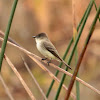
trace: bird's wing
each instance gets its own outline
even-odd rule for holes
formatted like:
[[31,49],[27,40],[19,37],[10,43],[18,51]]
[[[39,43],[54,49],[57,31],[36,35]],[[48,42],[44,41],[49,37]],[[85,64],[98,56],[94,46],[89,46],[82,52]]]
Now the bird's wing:
[[45,49],[46,49],[51,53],[57,58],[61,61],[68,67],[71,69],[71,67],[67,64],[66,64],[64,60],[61,59],[56,49],[52,43],[48,42],[44,42],[43,45]]
[[57,58],[62,61],[62,60],[59,55],[56,49],[52,43],[48,42],[44,42],[43,45],[45,49],[46,49],[51,53]]

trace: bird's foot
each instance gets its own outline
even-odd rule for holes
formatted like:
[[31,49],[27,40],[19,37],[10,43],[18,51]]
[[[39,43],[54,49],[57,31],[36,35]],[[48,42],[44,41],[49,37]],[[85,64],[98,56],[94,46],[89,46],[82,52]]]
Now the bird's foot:
[[51,63],[51,60],[50,59],[47,63],[49,67],[49,63]]

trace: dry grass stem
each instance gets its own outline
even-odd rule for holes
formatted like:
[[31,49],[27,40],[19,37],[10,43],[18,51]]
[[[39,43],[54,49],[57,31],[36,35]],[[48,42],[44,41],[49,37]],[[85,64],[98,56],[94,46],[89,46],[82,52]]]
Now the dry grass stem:
[[43,91],[39,85],[37,81],[29,68],[23,57],[21,56],[22,59],[27,70],[31,76],[38,88],[45,99],[46,100],[48,100]]
[[96,14],[91,26],[89,33],[85,41],[85,42],[84,46],[80,55],[77,63],[72,77],[70,83],[68,87],[68,90],[66,94],[68,94],[65,96],[65,100],[68,100],[73,87],[75,80],[79,70],[80,66],[81,63],[87,48],[90,40],[92,36],[93,32],[95,28],[96,23],[100,13],[100,7],[99,7]]
[[1,82],[3,85],[7,94],[10,99],[11,100],[15,100],[9,90],[5,82],[4,81],[2,76],[1,75],[0,73],[0,78]]
[[[38,67],[41,67],[44,71],[48,72],[49,75],[56,81],[58,82],[56,83],[60,83],[60,80],[51,73],[45,66],[48,64],[46,62],[42,62],[41,63],[41,58],[30,52],[20,46],[15,44],[8,41],[7,42],[7,43],[19,49],[26,54],[34,61],[40,66]],[[71,92],[71,97],[75,99],[74,100],[76,99],[76,96],[72,93]],[[68,90],[64,84],[63,87],[66,91]],[[0,40],[3,41],[3,38],[0,37]],[[44,64],[46,63],[46,65]],[[54,65],[53,63],[52,65]],[[50,63],[50,65],[51,65],[51,64]]]
[[[44,67],[42,67],[44,63],[45,64],[46,62],[41,62],[41,58],[33,54],[34,54],[21,47],[19,47],[18,45],[15,44],[8,41],[8,44],[12,45],[13,46],[19,48],[22,51],[27,54],[29,57],[32,58],[36,63],[39,64],[40,67],[41,67],[43,70],[46,70],[48,72],[48,69],[46,68],[46,69]],[[80,82],[92,90],[97,93],[100,94],[100,91],[84,81],[77,77],[76,77],[76,80]],[[50,64],[51,67],[53,67],[60,71],[70,76],[70,77],[72,77],[72,74],[58,67],[59,67],[53,64]],[[1,41],[3,41],[3,39],[2,38],[0,38]],[[55,76],[53,77],[51,73],[50,75],[54,78]],[[42,65],[42,66],[41,65]],[[47,70],[46,70],[47,69]]]
[[32,93],[23,79],[17,70],[9,59],[5,54],[5,59],[11,68],[19,79],[20,81],[24,87],[26,91],[32,100],[36,100]]
[[[99,94],[100,94],[100,91],[89,84],[81,79],[77,77],[76,76],[76,80],[80,82],[81,83],[95,92]],[[71,77],[72,77],[72,74],[68,72],[63,69],[58,67],[58,66],[51,64],[51,67],[53,67],[60,71],[61,72],[62,72]]]
[[[33,57],[29,55],[29,57],[37,63],[41,68],[45,71],[58,83],[60,83],[60,81],[57,77],[53,75],[53,73],[48,70],[44,64],[45,63],[41,63],[41,60],[37,60],[33,58]],[[76,98],[76,97],[71,91],[71,97],[75,100]],[[63,83],[63,88],[67,91],[68,90],[64,84]],[[35,60],[36,60],[37,61],[35,61]],[[58,66],[57,65],[57,67],[58,67]]]
[[[20,49],[22,51],[25,53],[31,56],[30,57],[32,57],[33,60],[38,64],[38,63],[40,64],[39,62],[41,62],[41,64],[45,63],[45,62],[41,62],[41,58],[28,51],[25,49],[16,45],[17,45],[10,42],[9,41],[7,42],[9,44]],[[79,78],[80,78],[76,77],[76,80],[80,82],[95,92],[97,93],[100,94],[100,91]],[[72,76],[72,74],[58,67],[59,67],[53,64],[52,63],[50,64],[52,68],[53,67],[56,68],[57,70],[61,71],[66,74],[70,76]],[[1,41],[3,41],[3,39],[2,38],[0,38]],[[42,69],[46,70],[42,66]],[[34,57],[34,58],[33,57]],[[38,59],[38,60],[37,59]],[[41,66],[40,67],[41,67]]]

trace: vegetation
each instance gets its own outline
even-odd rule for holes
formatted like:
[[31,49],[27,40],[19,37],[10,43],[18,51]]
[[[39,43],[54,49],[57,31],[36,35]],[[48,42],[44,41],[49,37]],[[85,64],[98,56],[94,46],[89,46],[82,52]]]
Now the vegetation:
[[[53,100],[51,99],[57,100],[61,100],[66,99],[64,100],[69,100],[69,97],[71,97],[70,99],[78,100],[82,100],[86,99],[91,100],[95,98],[95,100],[99,100],[100,98],[100,89],[94,84],[98,83],[99,85],[99,81],[98,79],[94,81],[90,82],[89,81],[89,74],[91,75],[91,79],[93,79],[93,77],[98,77],[99,69],[99,52],[96,52],[97,48],[94,48],[90,41],[93,37],[91,36],[93,35],[96,37],[93,42],[99,44],[98,34],[95,34],[95,32],[99,33],[100,32],[100,28],[97,27],[100,26],[100,17],[99,19],[100,11],[100,3],[99,1],[95,2],[95,0],[90,0],[90,2],[86,3],[86,1],[81,1],[81,6],[83,2],[83,4],[87,5],[87,7],[84,11],[84,13],[80,13],[79,17],[77,12],[80,7],[79,4],[78,6],[79,1],[75,2],[75,0],[72,1],[72,4],[69,3],[71,2],[65,2],[65,0],[59,1],[61,0],[55,1],[51,1],[51,6],[47,9],[48,5],[50,5],[50,1],[45,1],[47,0],[41,1],[37,0],[33,1],[29,0],[23,1],[24,0],[17,1],[19,0],[14,0],[13,7],[12,5],[11,12],[5,33],[1,31],[0,32],[0,40],[2,43],[0,57],[0,68],[1,72],[0,77],[1,82],[0,87],[1,89],[0,94],[6,93],[9,97],[1,96],[0,98],[6,100],[9,98],[12,100],[16,99],[21,100],[43,100],[41,99],[50,100],[48,99]],[[49,67],[46,61],[41,62],[41,57],[40,57],[36,55],[37,51],[37,50],[32,48],[34,47],[35,48],[35,43],[31,42],[34,41],[29,37],[36,34],[31,34],[30,32],[34,33],[35,32],[37,33],[43,31],[48,32],[51,38],[55,45],[57,45],[55,42],[59,41],[57,43],[62,45],[58,47],[62,52],[60,53],[63,53],[65,47],[66,48],[65,52],[63,58],[69,65],[73,66],[71,72],[66,66],[64,70],[62,66],[64,64],[60,63],[59,67],[53,63],[58,63],[54,60]],[[81,90],[82,86],[80,85],[83,84],[85,88],[87,87],[97,95],[93,96],[89,95],[85,97],[87,98],[83,98],[86,90]],[[25,16],[22,18],[18,16],[21,9],[21,4],[24,5],[24,9],[26,10],[27,18],[27,22],[23,19]],[[67,36],[72,37],[70,40],[69,45],[68,43],[67,48],[64,45],[66,46],[66,41],[65,41]],[[73,32],[71,30],[71,23],[69,20],[72,20],[73,18]],[[71,34],[71,31],[74,35],[68,34],[68,29],[66,29],[66,22]],[[1,5],[6,5],[6,1],[1,0]],[[69,5],[73,5],[71,10],[68,7]],[[22,35],[18,36],[19,35],[14,33],[22,33]],[[26,41],[23,45],[24,47],[21,46],[23,41]],[[73,87],[77,89],[75,94],[75,90],[72,90]],[[81,20],[77,22],[78,17]],[[12,33],[10,37],[9,35],[10,31]],[[3,60],[4,57],[5,61],[2,65]],[[85,8],[83,6],[83,9],[79,9],[82,11]],[[66,14],[65,13],[66,10],[69,12]],[[70,13],[72,9],[72,15],[70,15]],[[65,15],[67,15],[68,19],[68,20],[67,20]],[[76,82],[76,86],[74,86],[75,80]],[[3,14],[0,20],[5,18],[6,17],[2,18]],[[50,16],[48,15],[52,13],[54,13]],[[13,39],[11,37],[15,37],[17,38]],[[71,81],[70,79],[68,76],[71,76]],[[92,87],[92,82],[96,82],[94,83]],[[5,90],[3,88],[1,84],[4,86]],[[90,49],[88,50],[87,50],[87,46]],[[93,7],[95,7],[95,10],[93,10]],[[15,14],[15,19],[13,19],[13,18]],[[8,48],[6,48],[6,47],[8,43]],[[85,81],[81,80],[85,78]],[[70,16],[74,17],[71,19]],[[32,50],[33,53],[29,52]],[[31,47],[29,50],[27,48]],[[86,49],[88,52],[86,54]],[[79,68],[81,69],[80,71],[79,73]],[[86,82],[88,80],[89,84]],[[20,21],[23,20],[23,23]],[[90,48],[89,45],[90,45],[92,46]],[[15,88],[16,89],[11,89],[11,88]],[[67,5],[67,9],[65,9]],[[11,30],[11,26],[12,24],[12,28]],[[27,32],[27,30],[31,30]],[[84,33],[88,33],[87,35]],[[19,42],[18,44],[18,40],[19,38]],[[81,45],[80,43],[79,41],[81,41]],[[7,49],[6,51],[5,53],[5,49]],[[2,22],[5,23],[5,21]],[[3,26],[2,23],[1,26]],[[90,26],[90,28],[87,27]],[[3,28],[0,29],[3,30]],[[10,48],[13,47],[13,49]],[[83,75],[80,74],[83,73]],[[14,23],[11,22],[13,21]],[[62,30],[64,29],[65,31]],[[22,36],[23,38],[20,37]],[[63,40],[62,42],[60,41]],[[94,54],[95,56],[92,55]],[[85,57],[83,56],[86,55]],[[94,59],[96,58],[97,60]],[[32,62],[34,61],[35,63]],[[18,66],[17,68],[15,67]],[[93,68],[88,68],[91,67]],[[95,72],[93,71],[96,70]],[[55,71],[55,76],[54,74]],[[15,91],[14,93],[12,92]]]

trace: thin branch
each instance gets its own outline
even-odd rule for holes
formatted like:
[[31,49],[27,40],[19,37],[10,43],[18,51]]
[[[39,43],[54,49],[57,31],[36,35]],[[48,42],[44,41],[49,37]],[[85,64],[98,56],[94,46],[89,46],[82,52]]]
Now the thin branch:
[[[76,5],[76,1],[74,0],[72,0],[72,12],[73,22],[72,20],[73,24],[73,35],[74,43],[78,33],[77,31],[78,31],[76,28],[76,18],[75,13],[76,15],[75,11]],[[80,82],[76,81],[76,100],[80,100],[80,90],[79,83]],[[75,65],[76,65],[78,58],[78,49],[77,51],[78,48],[76,46],[75,55]],[[79,74],[76,76],[79,77]]]
[[9,89],[3,79],[0,73],[0,79],[4,87],[7,94],[10,99],[10,100],[14,100],[13,96],[12,95],[9,90]]
[[[41,62],[41,58],[32,53],[21,47],[15,44],[8,41],[7,42],[7,43],[19,49],[26,54],[40,66],[38,67],[41,67],[44,71],[48,72],[48,73],[53,79],[59,83],[61,81],[56,77],[45,67],[47,64],[46,62],[44,63],[45,62]],[[63,87],[67,92],[67,89],[65,85],[63,85]],[[75,99],[75,94],[74,96],[73,92],[71,96]],[[2,40],[4,39],[0,38],[1,41],[4,41]],[[46,65],[44,65],[45,63]],[[49,65],[51,65],[50,63]],[[53,65],[54,65],[54,64],[53,63]],[[58,67],[58,66],[57,65],[57,67]]]
[[[67,48],[62,59],[65,60],[66,57],[70,49],[73,42],[73,37],[70,41],[70,43],[69,43]],[[56,80],[52,80],[52,81],[46,95],[46,97],[48,97],[52,88],[55,81]],[[55,74],[56,77],[59,73],[59,70],[57,70]],[[62,61],[59,65],[60,69],[63,64]]]
[[[32,58],[34,55],[35,58],[33,59],[39,59],[36,61],[40,61],[42,65],[43,64],[45,63],[46,64],[45,60],[44,62],[41,62],[41,58],[28,51],[27,50],[16,45],[8,41],[7,43],[19,49],[25,53],[30,55]],[[95,88],[82,80],[80,78],[76,78],[77,80],[78,81],[79,81],[86,86],[95,92],[99,94],[100,94],[100,91]],[[72,76],[72,74],[66,71],[61,68],[60,68],[57,66],[51,63],[50,62],[50,66],[55,68],[60,71],[70,76]],[[0,38],[1,41],[4,41],[2,40],[4,39]],[[44,68],[41,69],[46,70]],[[37,64],[39,63],[37,62],[36,62]]]
[[[12,39],[13,38],[8,37],[8,41],[10,41],[12,43],[17,44],[15,45],[20,46],[17,42]],[[3,31],[0,30],[0,37],[3,37],[3,39],[5,35]]]
[[[27,50],[20,47],[8,41],[8,45],[9,44],[19,49],[27,54],[29,54],[32,58],[34,55],[35,58],[33,59],[39,59],[37,61],[40,61],[43,65],[45,63],[46,64],[45,60],[44,62],[41,62],[41,58],[28,51]],[[100,94],[100,91],[95,88],[84,81],[77,77],[76,76],[76,80],[80,82],[84,85],[86,86],[95,92],[99,94]],[[72,77],[72,74],[68,72],[61,68],[60,68],[57,66],[51,63],[50,62],[50,67],[53,67],[62,72],[66,74],[71,77]],[[4,39],[0,38],[1,41],[4,41],[2,40]],[[42,67],[43,70],[46,70],[44,69],[46,68]],[[35,62],[37,63],[39,62]]]
[[36,100],[32,93],[23,79],[17,70],[9,59],[5,54],[5,57],[4,57],[7,62],[16,75],[17,76],[24,87],[26,91],[32,100]]
[[43,91],[39,85],[37,81],[29,68],[23,57],[21,56],[22,59],[27,70],[31,76],[38,88],[41,93],[45,99],[46,100],[48,100]]
[[94,20],[91,26],[91,28],[86,40],[85,45],[79,58],[76,66],[72,77],[68,88],[67,94],[65,98],[65,100],[68,100],[70,95],[70,93],[74,84],[75,80],[76,77],[80,67],[80,65],[82,61],[84,55],[87,47],[88,45],[94,30],[96,23],[96,22],[98,18],[100,13],[100,7],[99,7]]
[[[42,61],[40,60],[35,60],[39,58],[36,57],[36,59],[33,58],[32,56],[28,55],[31,59],[35,61],[39,66],[40,67],[45,71],[56,81],[58,82],[56,83],[60,83],[60,81],[57,77],[52,74],[52,72],[51,72],[46,68],[45,63],[47,62],[43,63],[39,63]],[[74,97],[74,100],[77,98],[75,96],[72,92],[71,95],[73,99]],[[68,90],[64,84],[62,85],[65,90],[67,91]],[[51,64],[49,65],[55,66],[59,68],[59,67],[53,64]],[[46,65],[47,65],[47,64],[46,63]],[[61,69],[61,68],[60,67],[60,69]]]
[[[88,17],[92,8],[93,4],[93,0],[90,1],[92,2],[88,5],[90,5],[88,9],[87,10],[86,15],[84,17],[83,22],[78,33],[78,35],[75,41],[74,45],[72,49],[72,51],[69,57],[67,64],[70,65],[71,62],[76,48],[78,43],[83,30]],[[58,88],[56,95],[54,99],[57,100],[59,96],[62,86],[63,83],[66,77],[66,73],[65,75],[64,73],[61,79],[61,81]],[[68,69],[69,68],[65,67],[65,70],[68,71]]]
[[[76,76],[76,80],[79,81],[79,82],[87,87],[97,93],[100,94],[100,91],[99,90],[95,88],[91,85],[87,83],[81,79],[77,77]],[[58,67],[52,64],[51,65],[50,67],[54,67],[55,68],[61,72],[62,72],[71,77],[72,77],[72,74],[67,71],[65,71],[65,70]]]

